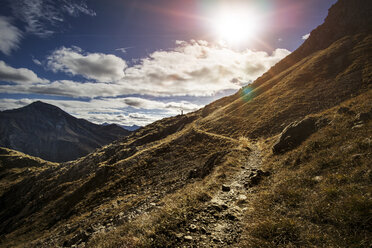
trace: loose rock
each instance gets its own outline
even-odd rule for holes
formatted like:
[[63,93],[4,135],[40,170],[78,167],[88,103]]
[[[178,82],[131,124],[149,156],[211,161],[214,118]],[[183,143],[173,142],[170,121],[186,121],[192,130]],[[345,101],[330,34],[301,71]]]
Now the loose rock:
[[238,218],[236,216],[230,213],[229,213],[225,215],[226,218],[230,220],[235,220]]
[[230,187],[226,185],[222,185],[222,191],[227,192],[228,192],[232,189]]
[[352,111],[347,107],[340,107],[337,111],[338,114],[344,114],[353,115],[356,113]]
[[364,123],[370,120],[371,118],[372,120],[372,113],[371,113],[372,111],[368,112],[362,113],[360,113],[357,115],[356,122],[360,122]]
[[261,170],[259,170],[252,172],[249,176],[249,182],[244,186],[247,187],[252,187],[258,185],[264,177],[270,176],[270,172],[266,171],[265,172]]
[[183,238],[187,241],[192,241],[193,239],[193,237],[188,235]]
[[175,234],[175,235],[177,239],[181,239],[184,235],[183,233],[179,233]]
[[190,231],[192,232],[196,232],[197,230],[197,226],[193,224],[191,224],[189,228]]
[[247,200],[247,196],[245,195],[239,195],[237,199],[240,201],[244,201]]

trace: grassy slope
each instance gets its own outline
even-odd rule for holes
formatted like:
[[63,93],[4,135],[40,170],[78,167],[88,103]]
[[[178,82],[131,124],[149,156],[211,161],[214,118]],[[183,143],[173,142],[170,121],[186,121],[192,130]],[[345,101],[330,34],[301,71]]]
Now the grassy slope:
[[56,165],[56,163],[48,162],[41,159],[24,154],[20,152],[5,148],[0,148],[0,196],[14,185],[30,175],[34,175],[38,174],[43,171]]
[[[84,158],[67,164],[61,164],[39,174],[25,176],[0,197],[0,203],[2,207],[0,213],[2,233],[7,235],[2,237],[3,246],[23,246],[27,242],[34,240],[31,246],[35,245],[56,246],[73,239],[82,232],[104,226],[106,231],[112,230],[109,226],[117,226],[155,208],[150,203],[157,204],[166,196],[185,186],[210,174],[214,167],[223,162],[223,154],[232,152],[235,147],[241,147],[238,141],[203,132],[193,123],[189,123],[195,120],[196,113],[191,115],[165,119],[142,129],[138,132],[122,140],[98,150]],[[188,176],[192,170],[197,170],[196,178]],[[217,155],[212,164],[208,165],[208,161]]]
[[[338,106],[315,114],[330,119],[331,124],[315,133],[299,147],[283,155],[273,155],[271,149],[278,135],[259,140],[264,157],[263,168],[273,174],[252,192],[247,191],[247,196],[250,200],[243,220],[246,226],[242,234],[238,247],[369,247],[371,243],[371,226],[370,222],[372,202],[370,188],[372,177],[370,164],[371,158],[372,138],[371,134],[372,126],[371,120],[358,127],[354,122],[358,113],[370,112],[372,99],[372,91],[370,90],[356,97],[346,101]],[[186,232],[194,217],[207,203],[229,176],[233,175],[243,163],[249,152],[237,149],[227,155],[219,167],[203,180],[194,182],[163,198],[161,207],[149,215],[141,216],[130,224],[122,226],[110,233],[97,236],[88,244],[95,247],[174,247],[180,244],[177,234]],[[354,114],[337,114],[340,105],[348,107]]]
[[371,45],[372,35],[362,35],[348,36],[339,40],[326,49],[317,52],[305,58],[294,65],[256,87],[248,90],[246,95],[243,89],[234,96],[236,100],[220,109],[202,121],[201,125],[207,130],[236,137],[242,135],[254,138],[263,136],[267,137],[276,134],[282,130],[284,126],[309,114],[321,111],[339,104],[343,101],[366,90],[370,85],[372,74]]
[[[247,226],[241,246],[256,247],[369,247],[372,243],[371,208],[372,210],[371,187],[372,176],[371,172],[372,150],[372,121],[370,120],[360,127],[353,127],[356,116],[352,114],[337,114],[337,107],[317,115],[325,116],[332,121],[330,125],[313,134],[309,139],[296,149],[283,155],[275,156],[270,153],[273,139],[269,140],[265,147],[267,156],[264,166],[267,170],[274,171],[273,176],[263,185],[258,188],[258,192],[251,203],[252,209],[246,213],[246,220]],[[358,113],[371,111],[372,90],[341,104]]]

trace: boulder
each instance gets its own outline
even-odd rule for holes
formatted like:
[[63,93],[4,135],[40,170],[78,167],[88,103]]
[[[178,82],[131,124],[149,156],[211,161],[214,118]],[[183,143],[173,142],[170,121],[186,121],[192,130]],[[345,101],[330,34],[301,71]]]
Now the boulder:
[[278,140],[273,147],[273,153],[276,154],[284,153],[297,147],[304,141],[312,134],[314,133],[320,128],[329,122],[325,119],[320,119],[313,117],[307,117],[301,121],[297,121],[290,124],[283,130]]

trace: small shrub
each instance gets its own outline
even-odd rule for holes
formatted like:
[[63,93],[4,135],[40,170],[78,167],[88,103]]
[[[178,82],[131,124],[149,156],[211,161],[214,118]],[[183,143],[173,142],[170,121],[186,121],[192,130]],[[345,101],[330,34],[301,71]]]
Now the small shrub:
[[247,137],[241,136],[239,138],[239,148],[242,149],[246,149],[250,150],[250,141]]

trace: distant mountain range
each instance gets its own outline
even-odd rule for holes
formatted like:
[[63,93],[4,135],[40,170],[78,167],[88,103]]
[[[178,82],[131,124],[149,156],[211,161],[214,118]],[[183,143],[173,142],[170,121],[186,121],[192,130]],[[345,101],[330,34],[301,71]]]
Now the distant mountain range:
[[125,129],[131,131],[135,131],[141,128],[143,126],[131,125],[133,126],[119,125],[120,126]]
[[18,109],[8,110],[0,112],[0,146],[13,149],[54,162],[63,162],[73,160],[81,157],[95,150],[96,149],[130,133],[130,132],[115,124],[105,125],[98,125],[83,119],[79,119],[74,117],[55,106],[39,101]]
[[[143,126],[133,125],[129,126],[125,125],[118,125],[121,127],[129,131],[135,131],[142,127]],[[112,125],[106,122],[101,125],[107,126],[108,125]]]

